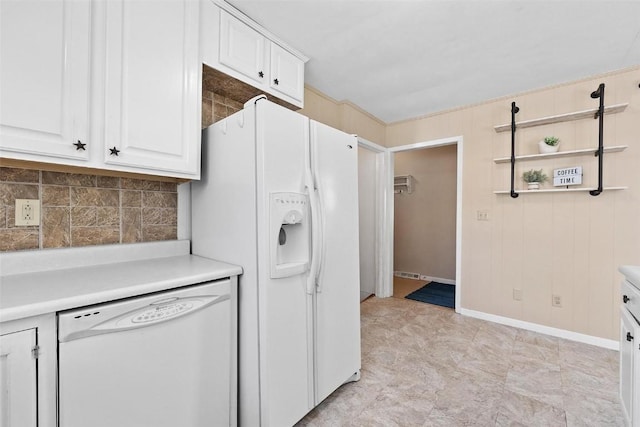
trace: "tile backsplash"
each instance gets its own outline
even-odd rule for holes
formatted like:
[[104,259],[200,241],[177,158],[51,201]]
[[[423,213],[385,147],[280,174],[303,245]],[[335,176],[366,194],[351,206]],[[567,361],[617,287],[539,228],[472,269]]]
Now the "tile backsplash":
[[[130,243],[163,240],[175,240],[177,236],[177,184],[173,182],[164,182],[148,180],[0,167],[0,251],[13,251],[31,249],[56,248],[119,243]],[[15,226],[15,199],[36,199],[40,201],[40,226]]]

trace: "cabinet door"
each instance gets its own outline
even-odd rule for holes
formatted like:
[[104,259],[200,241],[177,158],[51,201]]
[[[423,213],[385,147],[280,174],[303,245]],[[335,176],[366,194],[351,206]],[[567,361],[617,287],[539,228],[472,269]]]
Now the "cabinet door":
[[271,88],[283,94],[302,102],[304,90],[304,63],[299,59],[276,44],[271,42],[271,69],[270,84]]
[[108,0],[105,8],[106,56],[104,97],[105,121],[104,126],[105,164],[123,166],[122,170],[146,169],[146,173],[163,171],[165,175],[199,177],[200,150],[200,81],[201,67],[198,48],[199,20],[199,2],[190,0],[170,1],[136,1]]
[[634,350],[640,338],[634,335],[634,328],[637,328],[635,320],[626,309],[622,306],[621,311],[620,344],[620,398],[625,419],[629,422],[634,416],[633,406],[634,405],[633,388],[634,376],[638,374],[634,370]]
[[89,83],[90,2],[65,0],[1,0],[0,5],[0,94],[0,155],[8,157],[26,159],[52,161],[38,156],[53,156],[59,158],[88,159],[87,150],[73,145],[78,142],[87,143]]
[[220,10],[220,43],[219,60],[221,64],[225,65],[263,85],[269,78],[265,63],[265,47],[266,41],[265,37],[244,23],[229,14],[225,10]]
[[26,330],[0,336],[0,426],[5,427],[35,427],[37,423],[37,390],[36,361],[31,354],[36,342],[36,329]]

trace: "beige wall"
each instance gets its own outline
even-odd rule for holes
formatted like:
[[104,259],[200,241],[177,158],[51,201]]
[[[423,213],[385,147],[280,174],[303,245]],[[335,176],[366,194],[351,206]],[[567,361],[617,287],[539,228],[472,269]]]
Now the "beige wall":
[[[422,118],[392,124],[387,127],[386,142],[389,147],[459,135],[464,137],[463,173],[462,272],[462,307],[469,309],[615,340],[618,333],[619,284],[622,278],[616,267],[625,264],[640,264],[640,129],[640,67],[566,85],[545,89]],[[597,107],[597,101],[588,96],[602,81],[606,84],[605,104],[630,103],[625,112],[605,116],[605,145],[629,145],[624,152],[604,155],[605,186],[629,186],[627,190],[605,192],[595,198],[587,193],[523,194],[516,199],[492,192],[509,188],[509,164],[495,164],[493,158],[510,155],[510,132],[496,133],[493,126],[510,122],[510,103],[514,99],[520,108],[517,121]],[[536,142],[545,136],[555,135],[561,138],[561,150],[597,147],[597,120],[583,120],[523,129],[517,132],[518,154],[536,153]],[[585,156],[517,164],[517,177],[524,169],[543,168],[549,175],[554,168],[583,165],[585,185],[595,185],[597,172],[595,157]],[[490,221],[477,221],[477,210],[488,210]],[[562,296],[562,308],[551,307],[552,294]],[[513,289],[522,289],[522,301],[513,300]]]
[[311,87],[305,86],[305,105],[303,109],[299,110],[300,113],[312,119],[348,133],[355,134],[367,140],[385,146],[385,141],[386,127],[385,123],[349,102],[339,102],[334,100]]
[[399,193],[394,196],[394,271],[414,272],[433,277],[454,280],[456,255],[455,236],[456,214],[456,145],[451,145],[405,152],[395,153],[395,175],[412,175],[414,184],[412,193]]

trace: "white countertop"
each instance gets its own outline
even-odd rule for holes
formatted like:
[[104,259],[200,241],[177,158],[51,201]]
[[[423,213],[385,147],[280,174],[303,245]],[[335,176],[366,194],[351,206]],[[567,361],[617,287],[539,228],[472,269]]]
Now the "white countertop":
[[[113,245],[112,249],[120,254],[112,258],[118,262],[109,262],[111,249],[99,248],[101,262],[96,265],[86,264],[76,268],[69,265],[74,256],[82,255],[85,260],[91,258],[91,248],[75,248],[56,251],[36,251],[26,254],[10,255],[2,258],[2,274],[0,278],[0,322],[9,321],[154,292],[242,274],[242,267],[188,254],[188,243],[177,246],[179,250],[157,251],[158,244],[136,245]],[[136,252],[126,262],[127,251]],[[24,271],[29,262],[35,271]],[[23,271],[16,271],[11,264],[19,265]],[[51,258],[59,258],[59,254],[65,258],[51,262]],[[23,257],[14,263],[16,257]]]
[[618,270],[624,275],[629,282],[637,288],[640,289],[640,266],[624,265],[626,266],[620,266]]

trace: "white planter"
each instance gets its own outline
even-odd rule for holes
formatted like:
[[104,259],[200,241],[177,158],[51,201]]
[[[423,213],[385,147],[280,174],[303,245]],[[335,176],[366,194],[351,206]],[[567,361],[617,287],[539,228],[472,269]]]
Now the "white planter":
[[544,140],[540,140],[538,144],[539,153],[541,154],[550,153],[554,153],[558,151],[559,149],[559,141],[557,145],[553,146],[551,146],[545,143]]
[[528,190],[538,190],[540,187],[540,183],[536,182],[531,182],[529,183],[528,184]]

